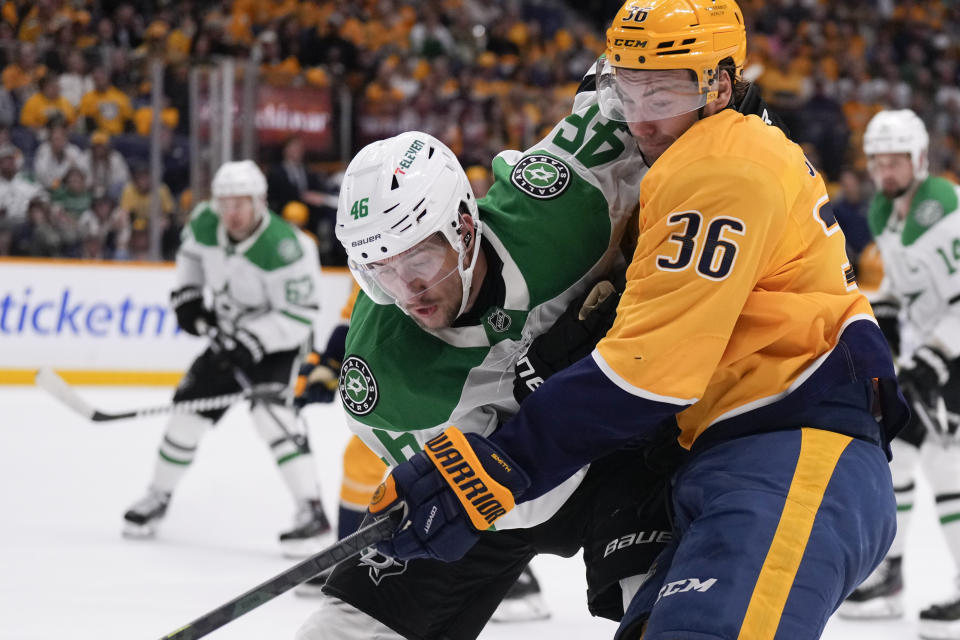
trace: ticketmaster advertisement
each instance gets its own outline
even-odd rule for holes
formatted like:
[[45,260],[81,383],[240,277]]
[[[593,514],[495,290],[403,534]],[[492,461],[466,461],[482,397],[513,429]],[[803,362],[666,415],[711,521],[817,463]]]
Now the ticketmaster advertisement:
[[[174,270],[171,264],[143,264],[0,259],[0,383],[28,383],[37,367],[50,367],[80,381],[121,384],[139,379],[147,383],[168,384],[175,380],[207,342],[178,330],[175,313],[169,306],[169,293],[174,285]],[[339,320],[339,312],[349,292],[350,278],[346,270],[325,270],[321,281],[323,307],[315,320],[315,340],[321,349],[330,330]]]

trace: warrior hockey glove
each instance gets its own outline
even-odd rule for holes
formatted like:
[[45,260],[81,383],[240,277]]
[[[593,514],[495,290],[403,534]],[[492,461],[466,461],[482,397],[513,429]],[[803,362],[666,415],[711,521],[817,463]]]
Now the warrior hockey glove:
[[341,364],[338,360],[311,351],[304,363],[300,368],[295,388],[295,403],[299,408],[312,403],[331,403],[335,397],[338,389]]
[[611,282],[606,280],[598,283],[585,295],[575,300],[547,331],[533,340],[528,349],[520,358],[515,367],[514,396],[519,404],[549,377],[591,353],[596,345],[613,324],[620,295]]
[[488,529],[500,517],[513,508],[515,501],[531,484],[527,475],[497,447],[487,440],[474,434],[465,434],[452,425],[442,434],[427,442],[423,451],[396,467],[376,491],[369,506],[369,512],[375,517],[404,505],[405,514],[392,539],[377,545],[381,553],[397,559],[430,558],[448,562],[460,559],[477,542],[479,531]]
[[217,326],[216,314],[204,306],[202,290],[195,286],[185,286],[171,293],[171,305],[174,309],[178,324],[182,330],[195,336],[199,336],[203,331],[200,327]]

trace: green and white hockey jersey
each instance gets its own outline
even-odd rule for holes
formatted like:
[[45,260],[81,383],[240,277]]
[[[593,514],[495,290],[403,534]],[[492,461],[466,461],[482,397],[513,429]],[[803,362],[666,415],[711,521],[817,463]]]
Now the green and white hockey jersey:
[[908,357],[921,345],[933,346],[953,358],[960,356],[960,243],[960,187],[943,178],[929,177],[916,188],[905,216],[897,216],[895,202],[878,193],[871,202],[868,214],[868,222],[882,256],[884,267],[884,278],[878,291],[871,298],[875,300],[892,300],[900,304],[901,350],[902,357]]
[[295,349],[309,344],[314,320],[318,310],[320,267],[315,243],[299,230],[271,212],[266,215],[250,237],[239,243],[230,240],[218,216],[208,202],[197,204],[183,233],[182,242],[176,257],[176,288],[192,285],[207,289],[221,329],[230,334],[239,327],[254,335],[267,353]]
[[[420,451],[424,443],[450,426],[487,436],[519,409],[513,395],[514,366],[533,338],[547,330],[574,299],[623,260],[618,245],[630,217],[638,207],[639,185],[646,168],[626,127],[602,118],[595,103],[583,106],[557,125],[545,139],[526,152],[504,151],[493,162],[494,183],[487,196],[478,202],[483,242],[503,262],[501,271],[488,270],[484,286],[493,278],[502,279],[502,303],[482,309],[472,309],[469,316],[480,318],[476,324],[429,331],[422,329],[398,307],[378,305],[362,294],[354,306],[340,381],[340,392],[350,428],[391,467]],[[496,523],[498,528],[530,527],[548,519],[581,482],[586,468],[538,500],[523,503]]]

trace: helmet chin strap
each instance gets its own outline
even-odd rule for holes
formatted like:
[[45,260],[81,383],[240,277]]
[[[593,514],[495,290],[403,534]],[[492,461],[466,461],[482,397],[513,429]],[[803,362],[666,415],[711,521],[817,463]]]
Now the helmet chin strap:
[[[468,267],[463,267],[462,260],[458,260],[458,270],[461,278],[462,286],[462,299],[460,307],[457,313],[457,317],[463,314],[468,306],[472,282],[473,272],[480,250],[480,241],[482,225],[479,219],[474,219],[474,233],[472,241],[473,253],[470,263]],[[462,255],[462,251],[466,249],[463,236],[461,236],[458,245],[458,254]]]

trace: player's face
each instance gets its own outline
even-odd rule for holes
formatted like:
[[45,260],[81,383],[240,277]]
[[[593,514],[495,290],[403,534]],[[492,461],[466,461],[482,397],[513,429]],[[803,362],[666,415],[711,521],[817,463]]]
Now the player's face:
[[458,268],[459,254],[441,234],[435,234],[403,253],[372,265],[370,271],[380,287],[394,298],[402,309],[421,326],[428,329],[438,329],[448,327],[455,321],[460,308],[463,294],[461,277]]
[[217,205],[221,218],[230,237],[234,240],[240,241],[245,239],[253,233],[259,221],[257,217],[253,199],[249,196],[228,196],[218,198]]
[[914,178],[914,171],[911,157],[909,153],[887,153],[885,154],[874,154],[868,158],[868,170],[876,188],[888,198],[893,199],[903,195],[910,187]]
[[648,164],[652,165],[668,148],[674,142],[698,120],[698,112],[688,112],[668,119],[653,121],[628,123],[629,128]]
[[[704,103],[706,96],[695,91],[696,82],[691,80],[691,72],[687,70],[645,72],[633,81],[640,89],[635,89],[635,95],[644,95],[643,101],[635,100],[634,112],[640,117],[626,121],[648,165],[652,165],[678,138],[699,120],[701,111],[705,117],[715,114],[729,104],[732,94],[732,80],[726,72],[720,73],[717,88],[717,98],[708,103]],[[669,114],[656,120],[656,113]]]

